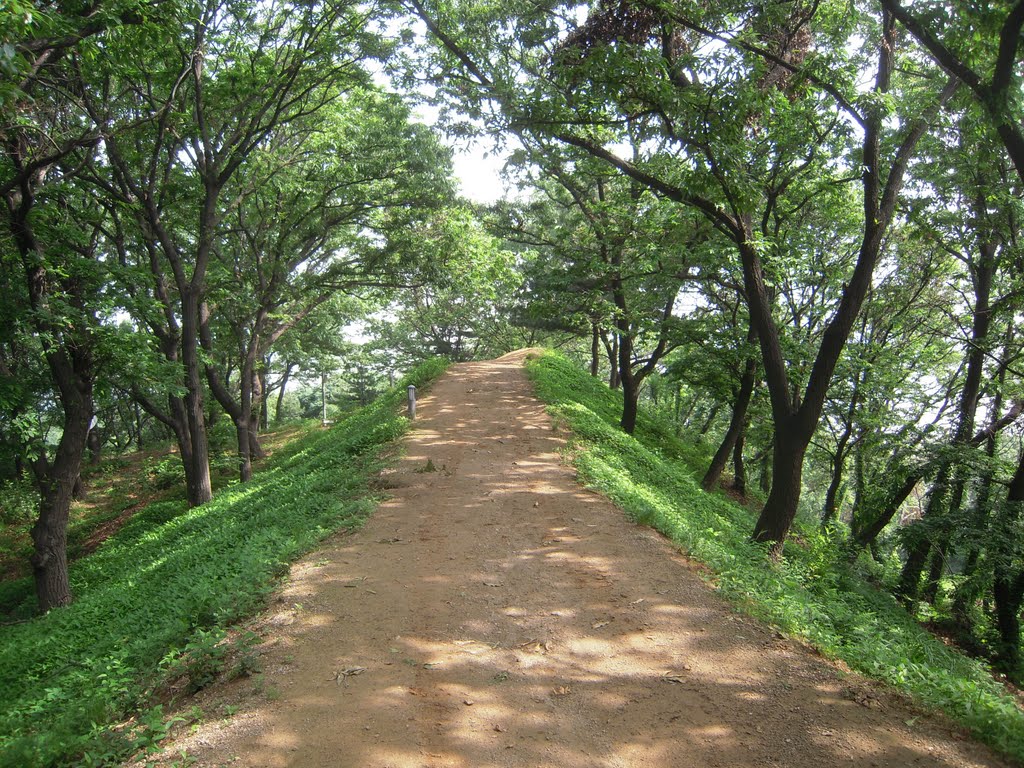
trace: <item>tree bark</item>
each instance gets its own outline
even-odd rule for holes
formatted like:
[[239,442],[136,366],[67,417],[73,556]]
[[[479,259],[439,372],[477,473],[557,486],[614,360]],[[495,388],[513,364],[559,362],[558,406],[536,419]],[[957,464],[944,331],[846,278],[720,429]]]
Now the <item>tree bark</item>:
[[838,520],[840,497],[845,491],[844,474],[846,465],[849,442],[853,435],[856,410],[859,404],[861,388],[866,384],[867,370],[858,374],[855,378],[855,384],[846,413],[844,430],[837,443],[835,452],[832,458],[832,473],[823,508],[821,526],[823,530],[827,528]]
[[284,400],[288,381],[293,368],[294,364],[290,362],[286,362],[285,367],[280,384],[275,409],[275,424],[279,424],[283,420]]
[[622,328],[627,322],[623,320],[620,324],[618,347],[618,359],[619,379],[623,396],[623,409],[620,424],[621,428],[628,434],[633,434],[635,430],[638,412],[638,403],[640,387],[632,368],[632,340],[628,327]]
[[270,393],[268,388],[267,375],[269,364],[269,354],[263,360],[258,373],[259,379],[260,402],[258,432],[262,432],[269,428],[269,397]]
[[[936,551],[929,579],[934,588],[929,590],[934,600],[949,544],[949,519],[958,511],[963,492],[962,472],[957,465],[958,456],[951,461],[944,463],[937,475],[925,514],[915,525],[921,530],[912,539],[900,581],[898,593],[905,601],[911,602],[917,598],[921,574],[933,547]],[[997,243],[990,234],[980,242],[978,259],[970,265],[975,293],[971,337],[968,344],[964,384],[960,396],[956,427],[951,442],[952,449],[966,448],[971,442],[984,372],[984,365],[992,316],[991,295],[996,266]],[[984,219],[986,202],[982,193],[974,202],[974,213],[980,222]]]
[[705,491],[711,491],[716,485],[743,430],[749,404],[751,400],[756,379],[757,362],[754,357],[749,357],[746,362],[735,397],[729,427],[704,476],[701,483],[702,487]]
[[[7,197],[8,227],[21,258],[32,315],[29,324],[40,340],[52,384],[63,411],[63,430],[51,463],[44,453],[30,464],[40,496],[39,515],[31,531],[34,549],[30,557],[39,609],[44,612],[70,603],[72,599],[67,562],[67,528],[74,489],[79,477],[93,411],[93,387],[95,375],[91,333],[95,319],[85,300],[86,288],[79,278],[55,276],[48,271],[44,248],[37,239],[30,217],[35,201],[33,179],[25,176],[16,196]],[[81,317],[71,328],[62,327],[61,318],[51,319],[50,302],[52,283],[56,283],[68,302]],[[23,160],[16,150],[7,157],[17,165]]]
[[184,398],[185,414],[188,426],[190,445],[189,468],[186,469],[188,504],[194,508],[211,500],[213,496],[209,462],[209,449],[204,408],[203,379],[199,354],[200,296],[194,287],[190,286],[181,291],[181,356],[185,372],[186,394]]
[[806,437],[795,430],[784,430],[776,431],[772,463],[772,479],[771,490],[755,527],[752,537],[755,541],[770,543],[773,556],[781,555],[782,545],[795,517],[798,508],[804,456],[809,442]]
[[1024,512],[1024,452],[1022,452],[1014,475],[1009,486],[1006,502],[998,513],[994,551],[996,563],[993,593],[996,622],[999,633],[999,643],[996,656],[1000,668],[1019,679],[1024,672],[1021,668],[1021,628],[1020,619],[1022,604],[1024,600],[1024,568],[1015,568],[1010,564],[1017,560],[1014,556],[1014,547],[1020,547],[1013,534],[1014,529]]
[[744,454],[745,434],[747,425],[745,421],[735,442],[733,454],[733,482],[732,487],[735,492],[742,496],[746,496],[746,475],[743,452]]

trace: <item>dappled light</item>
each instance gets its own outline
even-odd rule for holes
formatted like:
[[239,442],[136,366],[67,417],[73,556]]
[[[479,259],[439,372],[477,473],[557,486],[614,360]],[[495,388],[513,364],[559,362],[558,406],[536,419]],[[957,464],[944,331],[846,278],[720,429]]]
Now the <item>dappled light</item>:
[[[629,522],[610,504],[580,487],[560,459],[565,444],[529,391],[517,355],[496,361],[454,367],[419,403],[419,419],[391,479],[391,494],[360,533],[340,540],[294,567],[264,648],[265,668],[256,700],[243,696],[244,682],[222,696],[238,695],[245,713],[198,729],[177,742],[203,765],[278,766],[350,766],[362,768],[417,768],[510,766],[619,767],[847,765],[999,765],[994,758],[967,751],[934,724],[908,727],[906,706],[862,680],[847,677],[797,644],[733,612],[660,535]],[[273,625],[282,612],[291,620]]]

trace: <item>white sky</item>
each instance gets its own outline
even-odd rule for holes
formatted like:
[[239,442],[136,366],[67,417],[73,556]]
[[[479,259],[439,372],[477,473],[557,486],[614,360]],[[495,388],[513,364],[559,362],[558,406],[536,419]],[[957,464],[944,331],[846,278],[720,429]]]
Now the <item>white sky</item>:
[[472,146],[460,145],[453,142],[452,145],[455,151],[454,160],[454,169],[462,194],[473,202],[489,204],[505,196],[505,183],[501,176],[501,172],[506,157],[496,155],[493,151],[488,153],[480,142],[474,142]]

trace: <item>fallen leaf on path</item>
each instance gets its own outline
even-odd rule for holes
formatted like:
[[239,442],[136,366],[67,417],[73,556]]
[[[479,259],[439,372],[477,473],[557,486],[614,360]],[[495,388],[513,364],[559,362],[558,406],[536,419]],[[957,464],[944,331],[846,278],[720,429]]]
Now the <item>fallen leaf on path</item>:
[[535,640],[530,640],[515,646],[519,649],[537,653],[546,653],[549,649],[548,643]]
[[559,686],[552,690],[553,695],[558,696],[565,696],[571,694],[572,690],[569,686]]
[[359,675],[366,671],[366,667],[346,667],[335,672],[333,679],[340,686],[343,682],[347,684],[347,678]]

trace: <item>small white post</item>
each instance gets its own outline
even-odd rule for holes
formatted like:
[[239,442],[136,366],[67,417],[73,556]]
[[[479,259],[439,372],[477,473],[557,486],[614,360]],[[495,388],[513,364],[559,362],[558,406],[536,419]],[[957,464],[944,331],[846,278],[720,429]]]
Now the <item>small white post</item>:
[[328,423],[327,418],[326,388],[326,373],[322,373],[321,378],[321,390],[322,412],[322,426],[326,427]]
[[416,416],[416,387],[413,385],[408,385],[408,415],[411,420],[414,420]]

